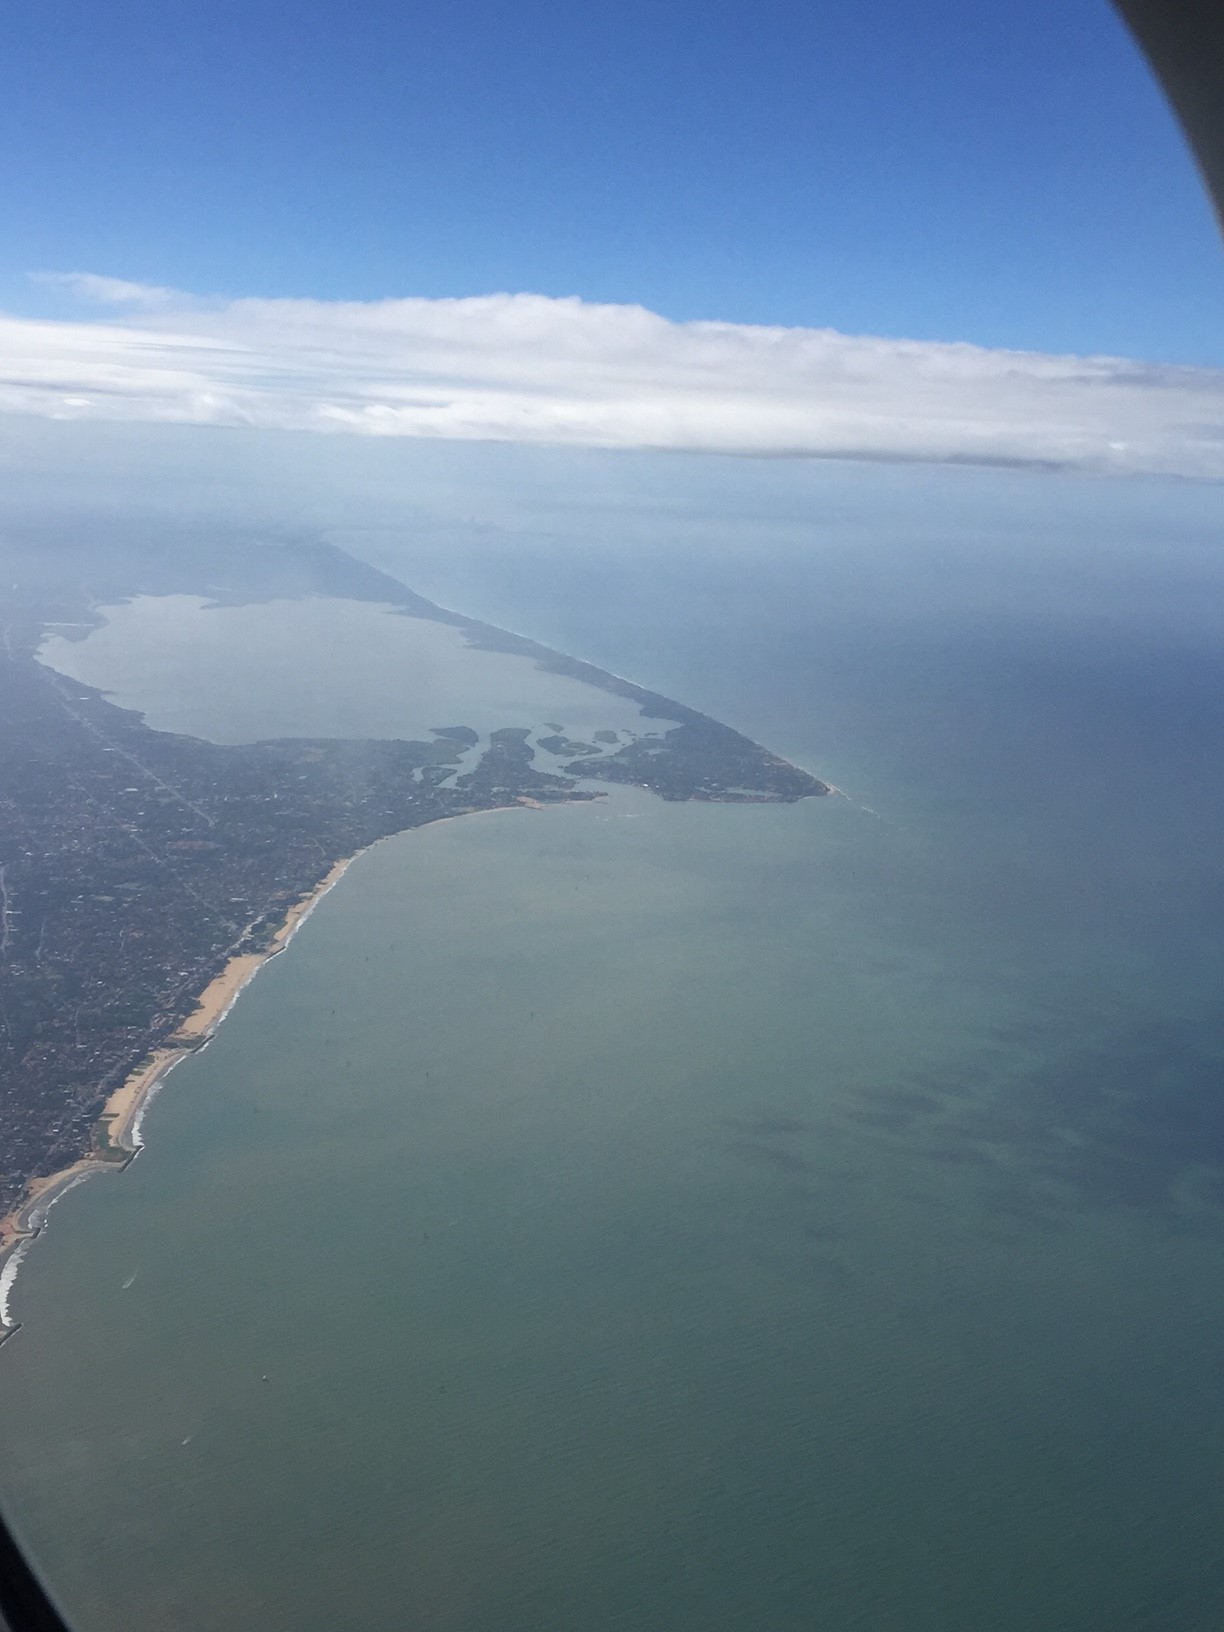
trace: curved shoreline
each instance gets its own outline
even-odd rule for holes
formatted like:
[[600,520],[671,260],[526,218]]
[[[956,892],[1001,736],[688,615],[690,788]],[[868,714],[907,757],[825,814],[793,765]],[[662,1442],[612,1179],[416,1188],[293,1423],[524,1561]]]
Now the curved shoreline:
[[235,955],[199,995],[194,1011],[183,1021],[169,1042],[157,1048],[107,1099],[93,1129],[97,1149],[55,1173],[32,1180],[18,1206],[0,1221],[0,1346],[21,1326],[9,1318],[8,1301],[17,1267],[29,1245],[44,1229],[47,1214],[56,1201],[96,1172],[124,1170],[143,1147],[140,1129],[146,1109],[174,1067],[207,1044],[246,986],[270,960],[284,950],[315,907],[362,851],[337,862],[318,885],[290,908],[265,951]]
[[[317,886],[290,908],[265,951],[235,955],[199,995],[195,1009],[181,1024],[170,1041],[154,1050],[108,1097],[94,1125],[95,1150],[53,1174],[31,1180],[18,1206],[0,1220],[0,1346],[20,1328],[21,1322],[9,1319],[8,1302],[17,1270],[30,1244],[42,1233],[50,1208],[72,1189],[97,1172],[122,1172],[142,1150],[141,1125],[145,1111],[175,1066],[205,1046],[232,1009],[245,988],[271,959],[283,952],[315,907],[369,845],[336,862]],[[521,794],[508,804],[479,808],[433,819],[454,820],[460,815],[494,814],[508,810],[550,808],[541,802]]]

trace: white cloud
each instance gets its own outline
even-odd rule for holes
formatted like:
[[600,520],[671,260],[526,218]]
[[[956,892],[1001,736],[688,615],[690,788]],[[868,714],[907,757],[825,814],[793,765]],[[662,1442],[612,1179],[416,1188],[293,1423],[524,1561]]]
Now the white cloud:
[[32,281],[47,286],[59,288],[78,299],[92,304],[130,306],[149,308],[165,306],[184,298],[172,289],[83,272],[63,273],[31,273]]
[[1047,466],[1224,478],[1224,371],[843,335],[832,331],[705,322],[674,323],[640,307],[599,305],[527,294],[458,299],[404,299],[365,303],[246,299],[209,307],[167,292],[74,273],[66,280],[75,292],[136,307],[120,319],[60,322],[0,317],[0,410],[52,417],[239,425],[383,436],[489,439],[562,445]]

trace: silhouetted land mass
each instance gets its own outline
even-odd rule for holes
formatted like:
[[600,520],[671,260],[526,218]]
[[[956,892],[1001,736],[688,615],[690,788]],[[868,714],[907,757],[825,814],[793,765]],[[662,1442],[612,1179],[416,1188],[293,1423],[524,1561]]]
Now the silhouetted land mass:
[[[109,574],[70,549],[51,563],[27,563],[4,599],[0,687],[0,1217],[17,1205],[30,1179],[62,1170],[90,1150],[97,1118],[108,1095],[176,1032],[206,987],[234,956],[266,949],[291,908],[317,887],[336,862],[389,834],[442,818],[516,803],[591,800],[575,778],[637,783],[668,799],[789,801],[826,792],[826,786],[715,720],[549,648],[434,606],[394,580],[325,546],[230,547],[211,545],[167,559],[154,552]],[[291,739],[232,746],[150,729],[142,717],[39,662],[34,655],[48,627],[85,632],[100,621],[96,608],[136,593],[195,593],[225,605],[308,593],[372,600],[460,628],[472,645],[509,652],[639,704],[643,713],[675,727],[601,754],[563,738],[570,751],[585,750],[561,775],[536,770],[527,729],[498,729],[470,768],[480,738],[466,725],[436,728],[431,741]]]
[[522,728],[504,728],[491,732],[489,746],[474,770],[458,777],[455,786],[462,793],[485,798],[512,790],[515,796],[542,800],[573,797],[574,781],[570,778],[533,769],[534,751],[529,743],[530,731]]
[[575,758],[584,755],[592,755],[599,751],[594,744],[570,739],[563,734],[556,733],[548,736],[537,736],[537,744],[549,752],[560,757]]

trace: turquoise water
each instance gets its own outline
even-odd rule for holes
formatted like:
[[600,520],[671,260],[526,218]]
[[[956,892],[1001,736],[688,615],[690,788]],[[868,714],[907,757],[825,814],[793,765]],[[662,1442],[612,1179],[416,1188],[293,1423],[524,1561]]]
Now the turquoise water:
[[146,1119],[147,1150],[121,1179],[96,1179],[57,1206],[13,1293],[23,1331],[0,1351],[0,1494],[82,1629],[416,1627],[461,1632],[859,1628],[876,1632],[1203,1632],[1224,1617],[1221,1236],[1221,722],[1220,568],[1200,537],[1168,533],[1139,544],[953,537],[861,551],[678,552],[641,580],[596,550],[567,564],[545,542],[507,566],[437,557],[427,583],[383,553],[417,588],[618,669],[719,715],[841,785],[851,797],[773,808],[666,805],[625,789],[600,805],[476,816],[403,835],[369,852],[245,995],[210,1048],[174,1073]]

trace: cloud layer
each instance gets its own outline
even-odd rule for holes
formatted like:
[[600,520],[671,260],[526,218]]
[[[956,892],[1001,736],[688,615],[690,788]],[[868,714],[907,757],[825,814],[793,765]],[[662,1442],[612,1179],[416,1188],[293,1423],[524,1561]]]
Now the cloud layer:
[[1224,478],[1224,371],[845,335],[824,330],[670,321],[639,307],[590,304],[529,294],[361,303],[252,299],[209,305],[169,292],[82,273],[56,280],[78,298],[125,308],[104,320],[50,321],[0,317],[0,411],[69,418],[199,423],[390,436],[499,440],[581,446],[1020,465]]

